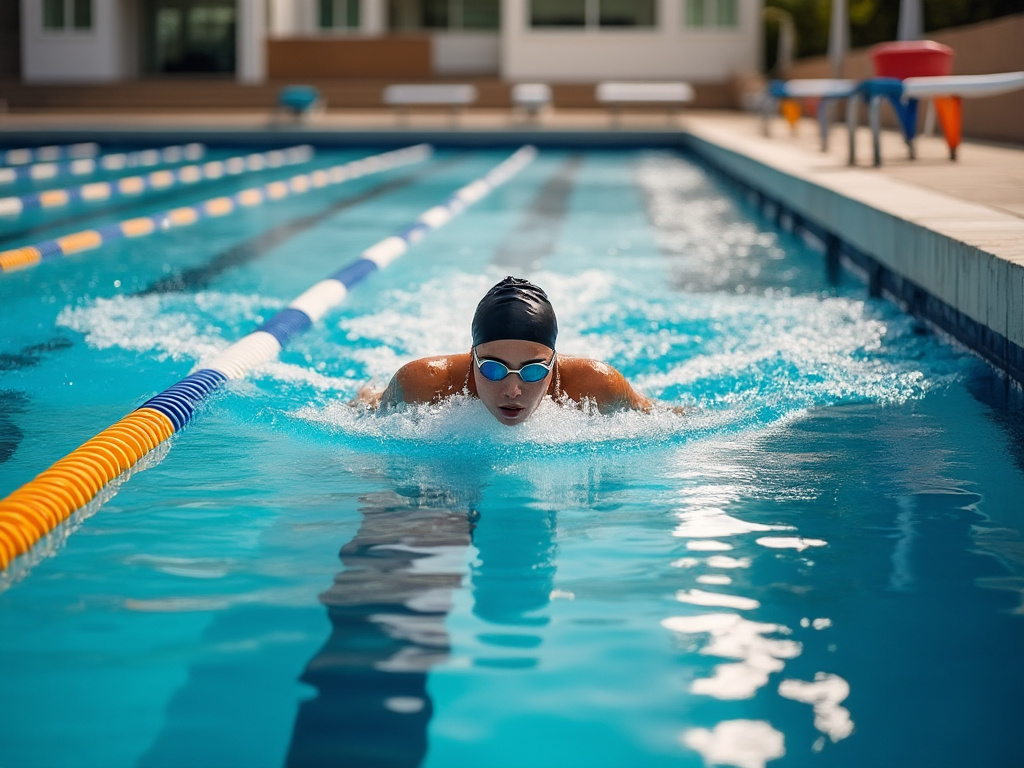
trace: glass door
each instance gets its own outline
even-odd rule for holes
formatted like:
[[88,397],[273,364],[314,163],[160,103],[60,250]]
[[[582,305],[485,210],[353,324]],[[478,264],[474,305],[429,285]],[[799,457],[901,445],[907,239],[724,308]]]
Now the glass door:
[[153,75],[198,74],[234,74],[236,65],[236,3],[232,0],[146,0],[143,16],[146,72]]

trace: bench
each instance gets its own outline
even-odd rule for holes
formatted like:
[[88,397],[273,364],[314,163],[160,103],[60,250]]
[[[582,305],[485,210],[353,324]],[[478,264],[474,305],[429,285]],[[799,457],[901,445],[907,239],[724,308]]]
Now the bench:
[[475,86],[466,84],[398,84],[387,86],[383,92],[383,103],[397,110],[400,119],[407,115],[409,106],[448,106],[451,111],[453,123],[457,121],[458,116],[464,107],[477,101],[477,90]]
[[622,106],[628,104],[663,104],[667,106],[669,119],[671,123],[681,104],[690,102],[695,98],[692,86],[686,82],[678,81],[676,82],[602,82],[597,85],[595,95],[598,102],[607,106],[611,111],[615,124],[619,121]]
[[514,85],[511,90],[511,102],[513,107],[526,113],[528,120],[535,120],[543,109],[549,106],[552,101],[552,92],[549,85],[541,83],[520,83]]

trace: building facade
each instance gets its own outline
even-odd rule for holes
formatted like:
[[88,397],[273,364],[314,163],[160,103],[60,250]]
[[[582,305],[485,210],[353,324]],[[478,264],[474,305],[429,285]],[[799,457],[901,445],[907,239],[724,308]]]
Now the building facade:
[[145,78],[217,76],[252,84],[277,79],[494,77],[509,81],[592,82],[605,79],[688,80],[695,82],[724,82],[737,73],[757,71],[760,61],[763,0],[20,0],[21,80],[26,83],[112,82]]

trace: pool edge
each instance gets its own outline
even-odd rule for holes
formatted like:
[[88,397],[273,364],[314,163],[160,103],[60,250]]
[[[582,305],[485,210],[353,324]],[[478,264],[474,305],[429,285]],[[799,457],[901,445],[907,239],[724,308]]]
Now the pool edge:
[[[690,131],[685,136],[683,146],[729,180],[750,192],[761,210],[774,213],[778,226],[798,233],[807,229],[826,245],[826,259],[848,259],[865,275],[871,295],[885,296],[910,314],[928,321],[1007,374],[1020,387],[1024,382],[1024,259],[974,244],[916,221],[885,204],[910,186],[864,170],[881,201],[876,205],[862,199],[873,191],[856,182],[856,194],[846,194],[812,172],[779,166],[790,158],[782,151],[779,162],[767,162],[727,140],[715,140],[703,131]],[[946,208],[959,208],[965,220],[1001,222],[1020,233],[1020,242],[1024,242],[1024,220],[951,197],[944,201]],[[914,188],[915,195],[939,198],[938,193]]]

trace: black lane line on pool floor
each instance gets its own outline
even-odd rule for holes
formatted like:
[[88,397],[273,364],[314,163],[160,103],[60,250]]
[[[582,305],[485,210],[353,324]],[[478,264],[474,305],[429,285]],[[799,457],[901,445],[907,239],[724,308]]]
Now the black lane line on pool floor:
[[[298,705],[285,764],[286,768],[314,768],[349,765],[385,764],[394,768],[420,766],[426,754],[433,703],[427,684],[431,668],[448,660],[451,645],[445,623],[464,576],[457,572],[439,572],[416,566],[438,551],[466,552],[472,544],[472,524],[466,507],[444,504],[448,497],[441,488],[436,504],[418,493],[410,498],[388,489],[361,497],[361,524],[355,536],[339,550],[342,569],[320,599],[332,627],[328,638],[307,664],[299,680],[318,692]],[[399,669],[400,661],[411,659],[416,663]]]
[[286,222],[263,233],[256,237],[238,244],[216,255],[204,264],[159,279],[145,288],[129,295],[139,296],[180,291],[204,289],[225,271],[252,262],[291,238],[312,228],[333,215],[399,190],[407,188],[420,181],[423,177],[465,161],[464,157],[454,157],[434,163],[428,167],[389,181],[358,194],[341,200],[316,213]]
[[44,342],[26,346],[18,352],[8,353],[0,353],[0,372],[19,370],[38,365],[42,358],[43,353],[70,348],[74,344],[71,340],[61,335]]
[[548,181],[542,186],[526,208],[519,223],[499,244],[491,263],[522,275],[536,268],[540,261],[553,252],[568,211],[569,200],[577,173],[582,163],[582,153],[574,153],[562,164]]
[[16,424],[13,416],[23,414],[27,408],[28,398],[22,391],[0,389],[0,464],[7,462],[15,453],[23,437],[23,432]]
[[[0,389],[0,464],[4,463],[14,456],[24,435],[15,422],[14,416],[22,414],[26,409],[29,397],[24,391]],[[70,348],[74,343],[66,337],[59,336],[45,342],[26,346],[21,351],[13,353],[0,353],[0,372],[20,370],[38,365],[42,358],[43,353]]]
[[[128,295],[134,297],[204,288],[214,279],[227,270],[253,261],[290,238],[311,228],[332,215],[418,183],[425,176],[441,170],[446,170],[467,160],[466,156],[456,156],[435,162],[424,168],[339,201],[319,212],[284,224],[216,255],[204,264],[175,275],[159,279],[145,288]],[[24,347],[20,352],[0,353],[0,372],[18,370],[38,365],[44,352],[64,350],[74,346],[74,342],[61,335],[46,341]],[[0,464],[10,459],[17,450],[23,434],[11,418],[0,418]],[[27,398],[25,393],[13,390],[3,390],[4,396],[0,401],[0,409],[14,397]]]

